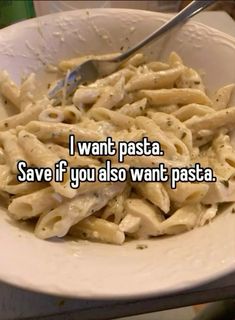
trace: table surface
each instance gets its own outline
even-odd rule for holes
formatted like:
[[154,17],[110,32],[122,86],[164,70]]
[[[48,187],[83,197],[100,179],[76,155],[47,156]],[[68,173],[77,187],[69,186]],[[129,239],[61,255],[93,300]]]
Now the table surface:
[[[65,299],[61,297],[55,297],[23,290],[0,282],[0,320],[18,320],[27,319],[37,320],[41,319],[46,320],[77,320],[79,315],[79,320],[99,320],[112,319],[129,315],[141,314],[156,311],[179,307],[235,297],[235,272],[212,282],[189,290],[176,292],[172,294],[156,297],[150,299],[113,301],[97,301],[73,299]],[[224,12],[204,12],[192,19],[206,24],[223,31],[235,37],[235,22]]]

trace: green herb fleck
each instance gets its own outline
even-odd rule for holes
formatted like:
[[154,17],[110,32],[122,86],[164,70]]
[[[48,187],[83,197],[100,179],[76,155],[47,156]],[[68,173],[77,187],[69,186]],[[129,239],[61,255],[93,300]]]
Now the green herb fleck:
[[221,180],[220,182],[227,188],[229,187],[229,181],[225,180]]
[[138,244],[136,247],[136,249],[142,250],[148,248],[148,246],[144,244]]
[[58,306],[62,307],[63,305],[64,307],[65,302],[65,301],[66,300],[62,299],[58,302]]
[[184,139],[186,135],[186,132],[183,132],[181,138],[182,139]]

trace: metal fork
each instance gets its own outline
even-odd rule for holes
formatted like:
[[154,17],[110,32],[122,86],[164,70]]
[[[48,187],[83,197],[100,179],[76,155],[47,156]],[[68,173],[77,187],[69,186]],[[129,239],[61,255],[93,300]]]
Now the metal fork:
[[54,98],[58,98],[58,94],[65,88],[65,94],[66,96],[74,92],[78,85],[92,82],[100,78],[110,74],[118,69],[121,63],[122,63],[132,55],[155,39],[158,38],[175,27],[179,24],[183,22],[192,17],[207,7],[215,2],[217,0],[195,0],[159,28],[151,34],[146,38],[125,52],[111,59],[101,60],[95,59],[91,59],[79,65],[69,72],[66,77],[58,81],[48,92],[48,96],[50,99]]

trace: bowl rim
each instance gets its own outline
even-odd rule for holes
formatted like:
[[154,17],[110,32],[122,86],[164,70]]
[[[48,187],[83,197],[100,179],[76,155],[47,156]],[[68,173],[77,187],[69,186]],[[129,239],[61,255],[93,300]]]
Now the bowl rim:
[[[64,16],[65,13],[73,15],[82,14],[85,12],[89,11],[89,13],[96,12],[110,12],[110,13],[119,11],[124,12],[139,13],[156,15],[161,18],[165,20],[170,17],[174,16],[174,14],[155,11],[137,9],[119,8],[89,8],[85,9],[80,9],[70,10],[52,13],[41,16],[36,17],[25,20],[19,21],[1,29],[0,30],[0,35],[6,32],[8,32],[14,30],[17,26],[21,26],[25,25],[25,26],[33,24],[41,20],[41,21],[50,19],[52,17],[57,17]],[[210,26],[207,26],[206,24],[188,19],[185,23],[190,24],[192,24],[202,26],[219,34],[224,36],[232,41],[235,41],[235,37],[232,36],[222,31]]]
[[[0,43],[1,41],[1,35],[6,34],[13,31],[17,28],[33,26],[39,21],[46,21],[52,17],[58,17],[63,16],[68,12],[72,15],[81,15],[88,11],[91,12],[107,12],[114,13],[120,12],[141,13],[145,15],[152,15],[166,20],[170,15],[168,14],[144,10],[117,8],[93,8],[89,9],[86,9],[66,11],[45,15],[16,23],[0,30]],[[177,288],[173,288],[171,291],[167,290],[158,290],[160,291],[152,290],[147,293],[125,294],[113,293],[112,296],[105,294],[94,294],[92,298],[100,300],[105,299],[109,300],[135,298],[152,298],[157,295],[172,294],[182,290],[190,289],[196,285],[198,286],[214,280],[235,270],[235,266],[231,266],[231,265],[211,276],[204,279],[201,278],[197,283],[182,283],[182,285]],[[56,291],[54,288],[46,287],[42,284],[41,286],[32,282],[22,281],[22,279],[16,277],[8,276],[0,271],[0,278],[2,282],[36,292],[44,293],[57,296],[63,296],[71,298],[90,298],[92,297],[88,293],[78,293],[78,291],[71,288],[71,292],[67,293]],[[211,31],[217,35],[230,41],[235,45],[235,37],[234,37],[214,28],[208,26],[202,23],[194,21],[189,21],[186,23],[203,27]]]

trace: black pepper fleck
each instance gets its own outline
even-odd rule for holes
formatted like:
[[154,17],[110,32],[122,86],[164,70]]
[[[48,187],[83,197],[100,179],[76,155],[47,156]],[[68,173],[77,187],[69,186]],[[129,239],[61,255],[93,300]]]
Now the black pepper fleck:
[[171,119],[167,120],[167,126],[171,126],[172,125],[172,121],[170,120]]

